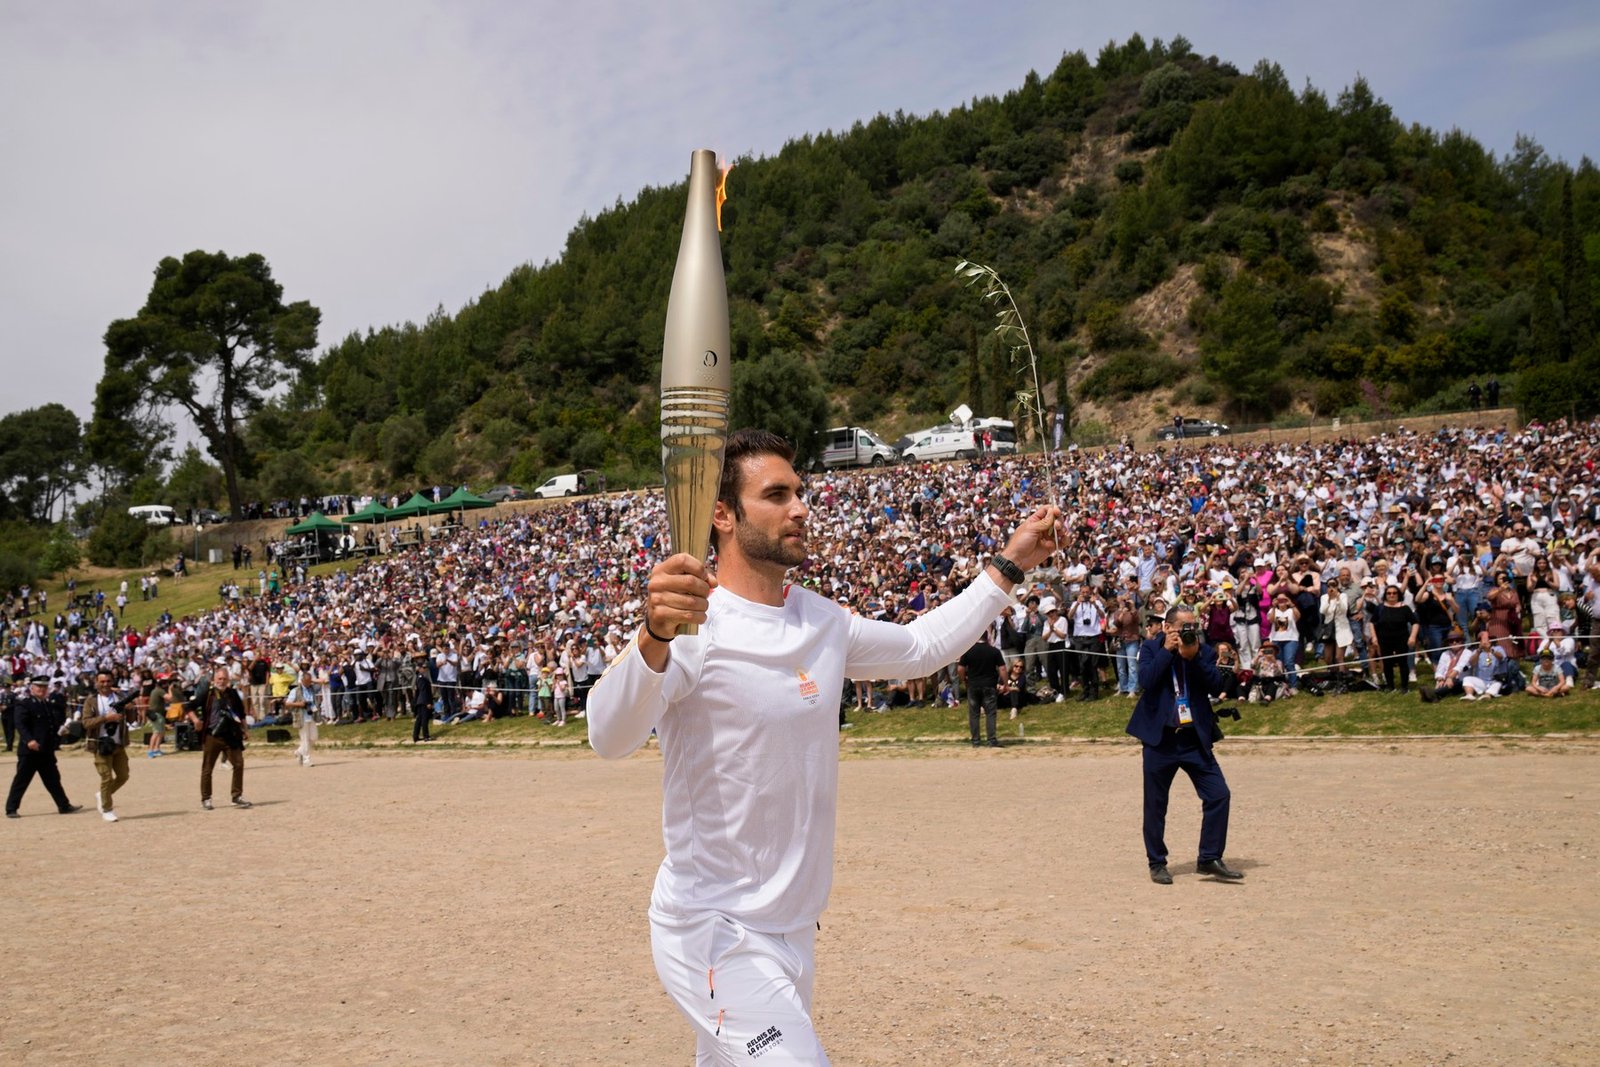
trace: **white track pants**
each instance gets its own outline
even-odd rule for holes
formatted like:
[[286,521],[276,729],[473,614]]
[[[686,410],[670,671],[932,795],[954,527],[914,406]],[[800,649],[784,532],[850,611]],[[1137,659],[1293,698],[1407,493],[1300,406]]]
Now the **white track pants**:
[[652,920],[652,949],[657,972],[667,992],[696,1032],[696,1067],[744,1065],[826,1067],[829,1063],[814,1029],[810,1013],[814,973],[814,928],[780,935],[750,931],[726,916],[714,915],[686,925],[666,925]]

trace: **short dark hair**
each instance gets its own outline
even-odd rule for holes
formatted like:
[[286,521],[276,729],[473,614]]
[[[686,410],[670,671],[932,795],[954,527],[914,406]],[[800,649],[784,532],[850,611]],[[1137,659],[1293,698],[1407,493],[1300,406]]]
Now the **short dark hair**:
[[1170,623],[1178,623],[1180,615],[1189,614],[1194,614],[1193,609],[1183,604],[1179,603],[1171,606],[1166,613],[1164,621]]
[[[743,520],[744,514],[740,497],[744,482],[743,460],[747,457],[776,455],[793,465],[796,454],[794,447],[780,435],[757,428],[743,428],[732,433],[727,440],[719,485],[717,500],[731,510],[736,519]],[[714,528],[711,534],[712,545],[717,544],[717,534]]]

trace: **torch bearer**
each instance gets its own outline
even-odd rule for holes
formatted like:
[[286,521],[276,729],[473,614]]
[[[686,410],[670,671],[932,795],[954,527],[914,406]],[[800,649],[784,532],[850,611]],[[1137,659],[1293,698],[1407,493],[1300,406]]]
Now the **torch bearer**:
[[[719,239],[720,209],[726,172],[719,170],[714,152],[704,149],[692,152],[685,220],[667,308],[661,375],[661,439],[668,521],[672,552],[686,552],[704,561],[709,555],[712,516],[721,477],[727,432],[731,384],[729,315]],[[699,631],[695,624],[680,624],[677,633],[692,635]]]

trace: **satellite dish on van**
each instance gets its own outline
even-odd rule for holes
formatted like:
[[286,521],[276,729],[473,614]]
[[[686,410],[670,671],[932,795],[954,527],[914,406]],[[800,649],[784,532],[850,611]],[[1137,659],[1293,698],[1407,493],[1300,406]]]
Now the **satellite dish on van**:
[[958,426],[964,426],[972,419],[973,412],[966,404],[961,404],[950,413],[950,418],[953,423]]

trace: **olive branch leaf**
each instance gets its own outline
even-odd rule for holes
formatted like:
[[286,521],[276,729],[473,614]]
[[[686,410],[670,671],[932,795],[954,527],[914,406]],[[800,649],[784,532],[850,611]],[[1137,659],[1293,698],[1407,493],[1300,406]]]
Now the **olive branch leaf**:
[[1034,422],[1045,457],[1049,498],[1052,503],[1056,503],[1053,455],[1047,443],[1037,356],[1030,335],[1011,290],[992,267],[964,259],[956,264],[955,273],[966,280],[962,283],[967,287],[980,287],[980,300],[998,306],[994,313],[997,322],[993,331],[1009,349],[1009,356],[1012,366],[1020,371],[1024,369],[1032,378],[1032,389],[1020,389],[1015,394],[1015,399],[1024,417]]

